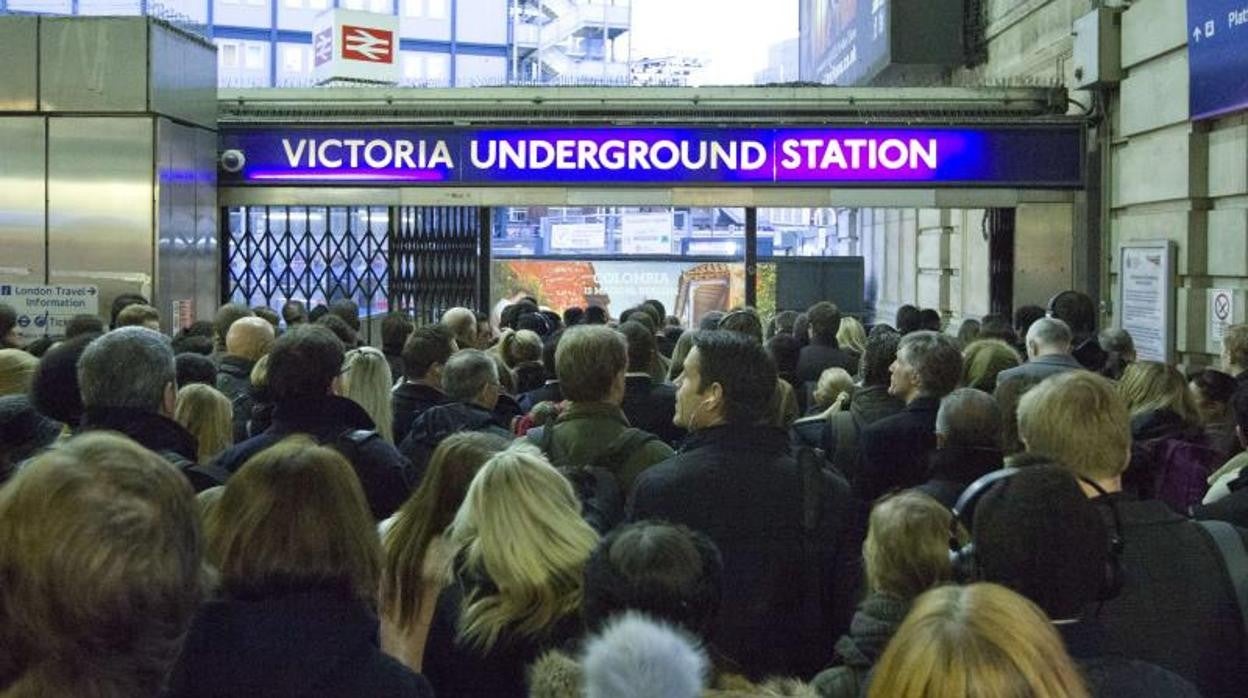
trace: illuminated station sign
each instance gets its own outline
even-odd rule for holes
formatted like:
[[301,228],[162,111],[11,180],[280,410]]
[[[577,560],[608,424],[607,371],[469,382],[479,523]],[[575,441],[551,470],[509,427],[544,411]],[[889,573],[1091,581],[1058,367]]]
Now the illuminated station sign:
[[1076,127],[1005,128],[888,127],[697,128],[639,127],[480,128],[435,129],[407,128],[271,128],[224,131],[221,138],[226,184],[529,185],[720,185],[779,186],[790,185],[1013,186],[1082,187],[1082,131]]

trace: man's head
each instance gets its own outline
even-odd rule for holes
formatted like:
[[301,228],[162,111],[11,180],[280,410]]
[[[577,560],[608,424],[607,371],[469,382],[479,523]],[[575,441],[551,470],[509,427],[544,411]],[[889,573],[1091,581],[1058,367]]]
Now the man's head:
[[1237,377],[1242,373],[1248,370],[1248,324],[1235,324],[1226,328],[1223,336],[1221,357],[1223,366],[1227,373]]
[[158,311],[150,305],[134,304],[126,307],[117,315],[116,326],[121,327],[140,326],[155,331],[160,332],[160,316]]
[[157,695],[176,657],[185,632],[204,595],[202,571],[202,537],[193,492],[183,476],[156,455],[125,438],[104,433],[90,433],[75,438],[19,471],[0,493],[0,577],[6,580],[0,589],[0,684],[20,695]]
[[929,331],[941,332],[943,323],[940,312],[934,309],[927,308],[920,310],[919,321],[921,329]]
[[995,485],[984,495],[975,508],[972,529],[978,572],[982,580],[1008,586],[1037,604],[1054,620],[1079,619],[1089,605],[1096,601],[1106,587],[1110,548],[1109,532],[1096,504],[1088,500],[1074,476],[1058,464],[1028,466]]
[[111,306],[109,330],[118,328],[118,316],[123,309],[131,305],[150,305],[148,299],[140,294],[128,293],[123,293],[116,297]]
[[559,342],[555,357],[556,371],[564,398],[574,402],[613,402],[617,404],[622,400],[624,391],[624,377],[628,367],[627,344],[623,335],[607,327],[598,325],[583,325],[567,329]]
[[1120,489],[1119,479],[1127,467],[1131,438],[1128,410],[1124,401],[1110,381],[1090,372],[1078,370],[1065,372],[1049,377],[1023,395],[1018,407],[1018,433],[1027,451],[1045,455],[1068,467],[1076,474],[1098,482],[1105,490],[1114,491]]
[[226,337],[231,326],[239,319],[246,317],[253,317],[254,313],[246,306],[238,303],[227,303],[219,308],[213,320],[214,334],[214,342],[218,351],[225,351],[226,345]]
[[414,329],[405,342],[402,353],[403,365],[405,377],[411,381],[423,381],[435,387],[441,387],[443,370],[447,361],[459,348],[450,331],[442,325],[429,325]]
[[383,318],[381,328],[383,351],[388,355],[397,355],[401,353],[408,337],[416,326],[408,314],[401,311],[392,311]]
[[462,349],[476,346],[476,335],[477,325],[475,313],[470,308],[456,307],[445,311],[441,319],[441,324],[445,326],[455,338],[458,346]]
[[1041,318],[1032,324],[1026,335],[1026,345],[1029,359],[1034,359],[1042,356],[1051,355],[1070,354],[1072,341],[1071,329],[1061,320],[1053,318]]
[[726,314],[719,322],[718,329],[735,332],[750,338],[759,343],[763,342],[763,328],[761,320],[754,308],[742,308]]
[[941,333],[921,330],[904,335],[899,344],[895,361],[890,367],[890,380],[889,393],[908,403],[919,396],[941,398],[957,387],[962,373],[962,357],[954,339]]
[[897,350],[901,338],[899,334],[889,331],[871,332],[867,340],[860,364],[860,370],[863,386],[888,386],[890,382],[890,367],[896,359]]
[[624,322],[617,329],[626,338],[628,355],[628,371],[635,373],[645,373],[649,371],[657,351],[657,341],[655,335],[639,322]]
[[677,382],[677,397],[674,424],[692,431],[722,424],[754,425],[769,420],[772,399],[776,389],[777,373],[771,358],[757,341],[740,333],[720,330],[696,332],[692,338],[693,347],[685,359],[683,372]]
[[1046,316],[1045,309],[1037,305],[1023,305],[1015,310],[1013,318],[1013,328],[1018,336],[1025,336],[1032,323]]
[[910,304],[906,304],[899,307],[896,313],[895,320],[895,324],[898,332],[904,336],[905,335],[920,329],[921,324],[920,309]]
[[651,334],[655,334],[659,326],[655,323],[651,312],[647,309],[641,306],[637,306],[626,310],[621,313],[619,318],[621,325],[630,322],[639,323],[648,330]]
[[73,316],[67,323],[65,329],[65,339],[71,339],[77,336],[85,334],[101,334],[104,330],[104,323],[98,316],[89,314],[82,314]]
[[609,319],[609,315],[606,308],[596,305],[592,305],[585,309],[584,318],[584,324],[595,325],[606,325]]
[[349,349],[357,347],[359,343],[358,334],[338,315],[331,313],[326,313],[316,320],[313,324],[323,327],[331,331],[345,347]]
[[837,345],[836,336],[840,327],[841,314],[838,307],[833,303],[826,301],[821,301],[811,306],[807,311],[809,326],[808,332],[811,342],[824,345],[833,346]]
[[254,362],[267,353],[275,339],[275,334],[272,324],[260,317],[247,317],[235,321],[228,330],[226,338],[226,350],[227,354],[238,356]]
[[1048,311],[1049,317],[1059,319],[1065,322],[1076,339],[1081,340],[1095,333],[1097,322],[1097,310],[1096,303],[1086,294],[1072,290],[1057,293],[1049,302]]
[[1002,445],[1002,415],[994,396],[973,388],[961,388],[951,392],[942,399],[937,415],[935,428],[938,444],[944,448],[977,448],[1000,449]]
[[329,313],[342,319],[352,331],[358,333],[361,327],[360,317],[360,310],[358,304],[353,300],[344,298],[337,300],[330,304],[329,309]]
[[281,312],[282,317],[288,328],[308,322],[308,313],[304,301],[291,299],[284,303]]
[[1127,330],[1120,328],[1108,328],[1101,331],[1098,337],[1098,343],[1103,351],[1127,362],[1134,362],[1137,357],[1133,339]]
[[345,354],[344,344],[328,329],[319,325],[301,325],[285,333],[275,341],[269,353],[267,381],[268,387],[276,403],[311,402],[324,399],[326,395],[336,392]]
[[131,408],[172,417],[176,400],[176,372],[174,356],[169,340],[161,334],[143,327],[123,327],[105,334],[90,343],[79,358],[77,371],[84,409],[89,411],[96,408]]
[[446,362],[442,377],[443,390],[452,401],[476,404],[488,410],[492,410],[497,402],[501,391],[497,366],[493,359],[483,351],[474,349],[463,349],[451,356]]

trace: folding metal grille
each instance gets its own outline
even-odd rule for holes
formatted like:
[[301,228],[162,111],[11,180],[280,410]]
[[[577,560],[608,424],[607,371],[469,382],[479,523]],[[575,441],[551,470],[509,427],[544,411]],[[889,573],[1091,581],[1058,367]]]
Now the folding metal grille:
[[397,210],[397,225],[391,242],[390,297],[393,306],[413,311],[418,323],[435,322],[447,308],[459,306],[476,309],[479,305],[481,264],[482,255],[488,256],[488,250],[481,250],[483,220],[482,209],[471,207],[431,207],[402,207]]
[[390,211],[385,207],[352,206],[342,207],[249,206],[227,208],[223,217],[226,241],[223,247],[226,299],[252,306],[266,306],[279,310],[288,299],[303,300],[309,308],[346,298],[355,301],[365,317],[387,312],[389,308],[389,239]]

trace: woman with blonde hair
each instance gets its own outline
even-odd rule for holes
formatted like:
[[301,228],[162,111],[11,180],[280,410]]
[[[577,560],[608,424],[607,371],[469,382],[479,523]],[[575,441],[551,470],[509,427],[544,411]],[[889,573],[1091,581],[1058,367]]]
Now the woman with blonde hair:
[[579,501],[569,482],[531,445],[519,443],[489,459],[475,477],[448,533],[456,550],[455,567],[456,580],[440,596],[431,626],[423,667],[438,694],[462,697],[526,696],[525,668],[546,650],[564,643],[580,635],[579,611],[583,593],[583,568],[599,537],[581,517]]
[[963,349],[963,366],[962,385],[991,394],[996,390],[998,376],[1001,372],[1022,365],[1022,359],[1016,349],[1001,339],[981,339],[970,342]]
[[207,464],[226,449],[233,445],[233,408],[229,399],[217,389],[204,384],[194,383],[180,388],[177,394],[174,419],[195,437],[197,444],[197,463]]
[[373,612],[381,564],[381,548],[374,522],[357,476],[342,455],[303,436],[292,436],[253,456],[229,479],[217,503],[209,509],[205,521],[208,560],[220,573],[220,598],[201,608],[170,681],[170,697],[241,695],[287,695],[430,696],[428,682],[385,655],[374,645],[379,626]]
[[39,359],[21,349],[0,349],[0,396],[29,393],[33,378],[39,363]]
[[393,422],[389,363],[382,351],[370,346],[349,350],[344,357],[344,372],[342,376],[342,396],[352,400],[362,407],[373,421],[376,431],[389,443],[393,444]]
[[846,315],[841,318],[836,338],[838,346],[849,354],[856,365],[865,351],[867,335],[864,327],[858,319],[850,315]]
[[1003,696],[1035,698],[1088,698],[1088,691],[1060,637],[1042,611],[1030,601],[1003,586],[981,583],[967,586],[944,586],[927,592],[920,596],[888,645],[874,671],[868,698],[942,698],[946,696]]
[[385,557],[382,571],[380,600],[382,649],[415,671],[420,671],[430,623],[439,594],[450,580],[452,547],[444,534],[463,501],[473,477],[487,460],[508,446],[509,441],[500,436],[479,432],[460,432],[447,437],[435,448],[420,486],[395,515],[381,524]]
[[949,537],[952,515],[948,508],[929,496],[914,490],[907,490],[881,500],[871,511],[867,536],[863,548],[863,558],[868,594],[856,611],[849,633],[838,640],[835,646],[835,665],[817,675],[812,683],[823,698],[857,698],[868,673],[905,617],[914,599],[928,589],[951,580]]
[[530,330],[511,331],[507,329],[500,340],[500,355],[509,372],[512,383],[512,394],[520,395],[542,386],[545,382],[546,376],[542,361],[542,356],[544,345],[541,336]]

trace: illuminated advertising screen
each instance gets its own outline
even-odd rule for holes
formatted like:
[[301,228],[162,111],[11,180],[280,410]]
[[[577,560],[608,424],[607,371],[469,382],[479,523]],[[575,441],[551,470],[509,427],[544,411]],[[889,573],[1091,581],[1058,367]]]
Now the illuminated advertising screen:
[[866,82],[887,65],[890,58],[889,13],[891,9],[889,0],[802,0],[800,28],[800,73],[803,80],[847,86]]

